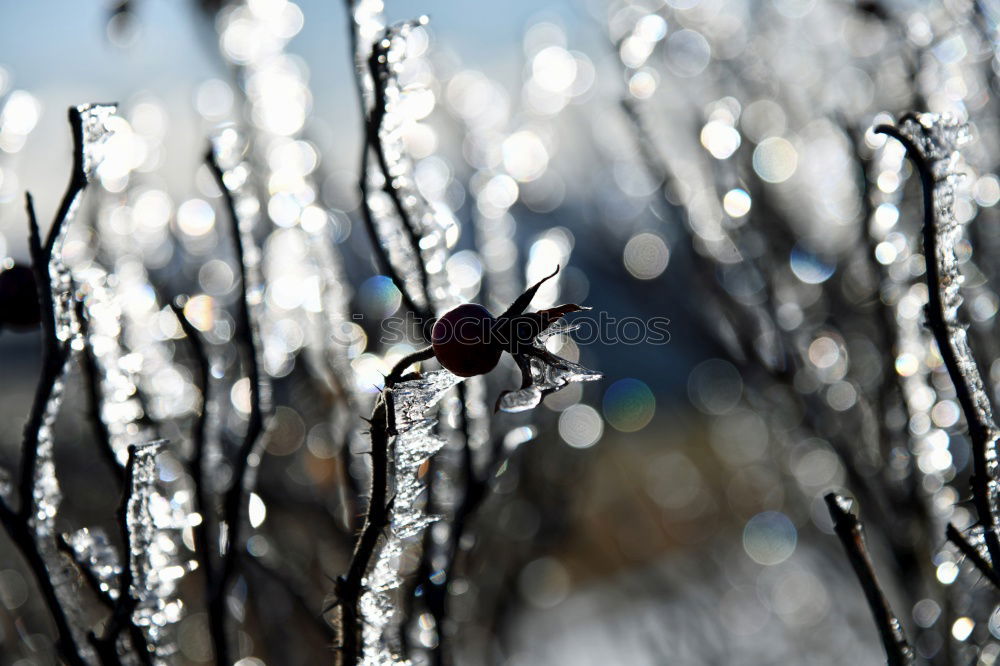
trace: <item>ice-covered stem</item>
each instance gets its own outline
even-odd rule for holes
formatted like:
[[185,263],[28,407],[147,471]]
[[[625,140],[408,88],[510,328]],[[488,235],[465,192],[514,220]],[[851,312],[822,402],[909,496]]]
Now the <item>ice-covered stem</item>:
[[[137,483],[136,469],[138,447],[134,444],[128,446],[128,459],[125,469],[125,484],[117,514],[118,528],[125,550],[119,582],[119,590],[114,609],[102,636],[90,635],[90,640],[103,664],[117,664],[121,663],[118,653],[118,639],[123,630],[127,630],[135,654],[142,665],[152,665],[151,655],[143,632],[135,623],[133,619],[139,600],[135,594],[135,573],[132,562],[132,553],[136,536],[133,531],[129,516],[135,501],[135,490]],[[146,444],[142,446],[158,446],[155,444]]]
[[56,645],[62,659],[72,665],[84,663],[74,637],[67,614],[60,601],[35,534],[33,519],[36,512],[36,478],[42,429],[52,426],[47,422],[56,408],[55,401],[59,383],[71,353],[69,337],[59,336],[56,296],[53,289],[53,253],[80,195],[87,185],[88,156],[86,151],[83,113],[88,107],[71,107],[68,112],[73,138],[74,153],[70,182],[43,243],[31,195],[26,193],[26,209],[29,222],[29,249],[39,297],[42,328],[42,366],[32,405],[24,431],[20,467],[19,505],[16,511],[0,497],[0,521],[25,558],[56,625],[58,635]]
[[394,75],[389,62],[389,52],[393,28],[387,28],[382,38],[374,43],[368,61],[369,72],[373,82],[373,103],[368,119],[366,131],[366,153],[369,148],[374,151],[384,180],[383,190],[390,198],[400,220],[414,256],[425,301],[431,303],[429,280],[426,267],[421,257],[420,236],[416,225],[403,202],[401,193],[395,185],[395,176],[391,170],[382,139],[382,126],[388,112],[387,88]]
[[946,538],[961,551],[964,556],[968,558],[979,571],[996,587],[1000,589],[1000,574],[986,560],[980,552],[978,548],[968,541],[954,525],[949,523],[946,528]]
[[20,480],[20,514],[26,520],[30,514],[33,506],[34,479],[40,431],[43,427],[47,408],[70,354],[69,340],[60,339],[57,328],[57,315],[51,268],[54,250],[80,194],[88,184],[86,164],[83,120],[80,107],[69,107],[68,116],[73,136],[74,153],[70,180],[43,245],[31,194],[26,192],[26,208],[29,221],[29,248],[40,301],[43,342],[43,367],[24,433]]
[[[26,208],[29,221],[29,248],[41,309],[42,339],[42,369],[24,432],[19,486],[20,502],[19,512],[21,520],[28,521],[34,509],[35,502],[34,491],[40,434],[44,424],[47,410],[70,355],[70,345],[68,340],[60,340],[57,334],[56,313],[50,273],[51,247],[47,240],[43,245],[31,194],[26,192]],[[57,216],[49,233],[49,238],[59,234],[59,229],[66,219]],[[74,178],[71,182],[70,189],[76,187]]]
[[28,524],[24,521],[4,503],[0,505],[0,518],[7,533],[24,558],[37,583],[43,599],[55,623],[57,632],[56,648],[61,659],[70,666],[86,666],[86,662],[82,658],[73,636],[68,617],[61,604],[52,581],[49,576],[44,559],[34,539],[34,535]]
[[992,474],[995,469],[998,432],[979,369],[968,341],[966,328],[958,321],[957,313],[962,300],[959,290],[962,280],[954,247],[961,237],[960,226],[952,211],[954,192],[951,173],[947,165],[955,157],[963,129],[943,123],[939,117],[923,114],[902,117],[898,126],[880,125],[873,131],[892,137],[901,143],[920,176],[922,187],[924,216],[922,232],[928,289],[927,321],[952,382],[966,421],[972,446],[974,467],[971,483],[979,523],[982,527],[991,567],[1000,563],[1000,541],[998,537]]
[[103,585],[101,580],[94,570],[91,563],[80,557],[65,534],[60,534],[57,539],[56,548],[72,561],[87,586],[104,606],[113,611],[115,606],[115,599]]
[[380,240],[369,201],[368,173],[369,169],[370,152],[367,143],[362,152],[362,159],[359,183],[361,198],[361,208],[362,218],[367,232],[374,248],[379,270],[391,279],[400,293],[404,305],[416,315],[421,316],[426,315],[426,308],[417,305],[409,294],[404,281],[397,272],[390,259],[387,251]]
[[353,553],[350,566],[346,575],[338,578],[335,592],[336,601],[340,608],[340,666],[352,666],[361,662],[361,611],[360,604],[365,576],[369,569],[380,535],[389,526],[390,508],[388,500],[388,445],[390,432],[391,398],[391,388],[387,388],[378,399],[372,413],[370,428],[372,476],[370,495],[365,521]]
[[861,524],[849,510],[848,501],[835,493],[829,493],[824,497],[836,534],[845,550],[851,565],[861,585],[881,638],[886,654],[888,666],[908,666],[914,662],[914,653],[898,619],[892,610],[876,577],[867,548]]
[[[374,248],[380,269],[391,279],[401,294],[405,306],[416,315],[428,319],[432,316],[427,307],[418,305],[409,293],[403,276],[399,275],[379,235],[370,202],[369,177],[371,154],[374,150],[385,181],[384,190],[391,199],[403,225],[405,234],[411,247],[419,275],[425,303],[429,303],[429,283],[426,268],[422,260],[417,230],[393,184],[394,178],[390,172],[381,136],[382,124],[387,112],[386,103],[386,86],[391,75],[387,59],[389,29],[385,36],[373,45],[367,64],[373,83],[374,103],[369,111],[362,80],[364,73],[357,67],[355,74],[360,104],[364,118],[363,131],[364,141],[359,180],[362,219]],[[361,42],[360,27],[353,16],[353,0],[347,0],[352,50],[357,53]]]
[[262,398],[263,378],[260,370],[258,333],[251,307],[251,292],[259,293],[259,285],[249,275],[246,243],[252,240],[249,230],[242,229],[232,190],[226,184],[223,170],[219,163],[214,148],[210,147],[207,153],[206,160],[221,191],[230,222],[240,279],[241,296],[238,300],[236,323],[237,336],[243,347],[249,386],[250,410],[246,431],[236,456],[233,480],[224,497],[223,518],[227,532],[225,548],[209,604],[210,615],[216,615],[215,622],[222,622],[223,636],[213,636],[217,664],[229,664],[228,647],[224,633],[224,616],[228,612],[225,600],[229,585],[237,567],[242,527],[243,508],[246,502],[248,478],[251,467],[251,457],[264,429],[264,414]]

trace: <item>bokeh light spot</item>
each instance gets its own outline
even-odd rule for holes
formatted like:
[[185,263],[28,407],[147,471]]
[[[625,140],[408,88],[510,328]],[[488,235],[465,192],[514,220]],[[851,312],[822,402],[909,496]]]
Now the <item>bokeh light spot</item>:
[[743,546],[745,551],[750,558],[759,564],[769,566],[779,564],[789,558],[794,552],[797,542],[797,530],[789,518],[781,512],[768,511],[757,514],[746,523],[743,534]]
[[603,409],[606,420],[616,429],[623,432],[634,432],[640,430],[648,424],[654,415],[656,407],[655,398],[652,392],[646,384],[640,380],[631,378],[619,380],[610,386],[605,393],[603,401]]
[[624,249],[623,259],[626,268],[630,274],[639,279],[648,280],[655,278],[662,274],[668,264],[670,255],[668,247],[661,237],[654,233],[638,233],[629,240]]
[[358,290],[357,297],[361,309],[366,315],[377,318],[384,318],[390,316],[399,308],[401,301],[401,294],[390,278],[386,276],[379,275],[367,279]]
[[561,413],[558,424],[558,431],[561,438],[571,447],[581,449],[588,448],[597,443],[603,433],[603,421],[599,413],[593,408],[587,405],[578,404],[569,407]]

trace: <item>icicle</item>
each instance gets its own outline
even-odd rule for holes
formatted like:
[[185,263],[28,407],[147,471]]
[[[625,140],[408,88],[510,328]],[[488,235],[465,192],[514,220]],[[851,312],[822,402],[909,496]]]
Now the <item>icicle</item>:
[[52,240],[50,260],[48,265],[55,322],[56,344],[66,345],[69,351],[55,378],[44,405],[37,433],[35,450],[29,454],[34,456],[33,477],[31,481],[31,506],[27,507],[29,524],[53,585],[66,608],[70,609],[72,627],[79,649],[89,653],[78,605],[69,601],[74,592],[69,588],[72,579],[62,555],[57,551],[55,523],[62,497],[55,466],[53,429],[62,403],[67,368],[79,344],[80,328],[74,305],[72,276],[63,259],[63,247],[67,232],[82,202],[85,187],[92,179],[103,155],[103,146],[110,134],[108,123],[115,113],[116,106],[91,104],[75,107],[80,126],[74,129],[81,170],[74,175],[69,191],[71,199],[65,201],[57,216],[58,232]]
[[72,550],[74,561],[85,570],[97,583],[101,591],[111,600],[117,599],[119,594],[119,584],[118,579],[121,572],[121,566],[117,550],[110,542],[104,530],[100,528],[83,528],[63,536],[66,543]]
[[[602,374],[552,354],[547,354],[544,360],[536,357],[529,358],[535,384],[527,388],[506,393],[500,400],[499,407],[502,412],[518,412],[530,410],[537,406],[546,395],[557,391],[572,383],[595,381],[603,378]],[[540,350],[545,350],[545,343],[552,335],[569,333],[579,327],[560,321],[554,323],[537,337],[534,346]]]

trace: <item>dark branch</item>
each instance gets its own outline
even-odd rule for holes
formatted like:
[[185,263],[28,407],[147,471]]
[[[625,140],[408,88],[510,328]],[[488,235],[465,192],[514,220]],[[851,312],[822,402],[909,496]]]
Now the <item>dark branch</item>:
[[958,548],[991,583],[998,588],[1000,588],[1000,575],[986,560],[981,554],[978,549],[969,542],[953,524],[949,523],[946,529],[946,538]]
[[[224,498],[223,515],[228,530],[227,547],[224,553],[210,604],[210,613],[224,616],[227,611],[224,600],[238,563],[238,553],[241,548],[242,516],[246,497],[248,473],[250,469],[250,458],[264,429],[264,416],[261,397],[263,381],[259,365],[257,332],[251,311],[249,292],[253,287],[248,276],[244,239],[232,192],[225,183],[222,170],[216,158],[215,152],[210,148],[207,155],[207,162],[222,193],[230,221],[240,278],[241,292],[237,312],[237,336],[243,347],[250,392],[250,411],[245,435],[237,453],[232,483]],[[220,645],[216,645],[216,661],[220,664],[229,664],[228,649],[224,636]]]
[[369,568],[379,537],[389,523],[389,507],[387,499],[388,469],[388,445],[392,427],[390,417],[391,409],[391,390],[385,390],[377,401],[372,414],[370,435],[371,439],[372,480],[369,503],[365,522],[355,547],[348,573],[337,581],[335,593],[341,614],[340,633],[341,648],[340,652],[341,666],[353,666],[359,662],[361,655],[360,635],[361,631],[361,613],[359,603],[363,588],[362,582]]
[[[210,399],[209,388],[211,380],[209,359],[204,342],[199,332],[185,316],[181,307],[171,302],[171,308],[177,318],[188,341],[196,366],[196,384],[202,396],[201,409],[193,427],[193,449],[188,471],[194,480],[194,508],[202,517],[201,522],[192,528],[195,550],[204,581],[206,605],[211,608],[216,588],[216,572],[211,549],[210,520],[217,516],[210,516],[210,502],[207,491],[208,487],[205,470],[207,433],[207,419]],[[225,643],[225,614],[209,612],[209,629],[213,645]]]
[[829,513],[834,524],[834,530],[845,550],[849,560],[863,590],[885,649],[889,666],[907,666],[913,663],[913,651],[908,642],[899,621],[893,612],[876,577],[866,545],[862,527],[858,520],[841,506],[842,499],[834,493],[828,493],[825,498]]
[[[381,84],[372,67],[378,68],[374,60],[380,48],[376,44],[369,59],[368,66],[372,73],[376,99],[370,115],[366,108],[360,65],[355,68],[355,81],[363,116],[363,129],[364,143],[360,168],[359,185],[361,196],[361,215],[374,249],[379,270],[389,277],[400,292],[404,305],[415,314],[429,321],[432,315],[429,308],[428,287],[426,268],[423,263],[415,227],[400,199],[398,191],[393,187],[393,178],[390,174],[380,136],[381,125],[385,115],[384,79]],[[384,191],[390,196],[399,215],[418,266],[426,304],[422,306],[417,305],[402,278],[392,263],[387,250],[383,245],[370,206],[368,177],[371,151],[376,153],[385,181]],[[346,0],[350,30],[350,42],[353,54],[357,54],[359,49],[358,27],[354,19],[351,0]]]

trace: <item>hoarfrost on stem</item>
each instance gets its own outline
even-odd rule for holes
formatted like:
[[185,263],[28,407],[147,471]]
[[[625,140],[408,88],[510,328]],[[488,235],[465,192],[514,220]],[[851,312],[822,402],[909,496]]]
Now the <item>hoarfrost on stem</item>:
[[394,598],[402,584],[399,559],[406,545],[422,533],[425,527],[437,519],[424,511],[420,497],[424,489],[419,472],[424,462],[444,445],[444,440],[434,433],[435,421],[426,415],[450,389],[459,384],[463,379],[445,370],[428,373],[417,379],[400,383],[385,392],[392,395],[392,421],[396,435],[391,443],[390,472],[392,498],[389,511],[389,528],[375,555],[370,571],[363,581],[363,589],[359,601],[362,623],[362,663],[368,666],[410,663],[398,657],[398,638],[395,634],[398,610]]

